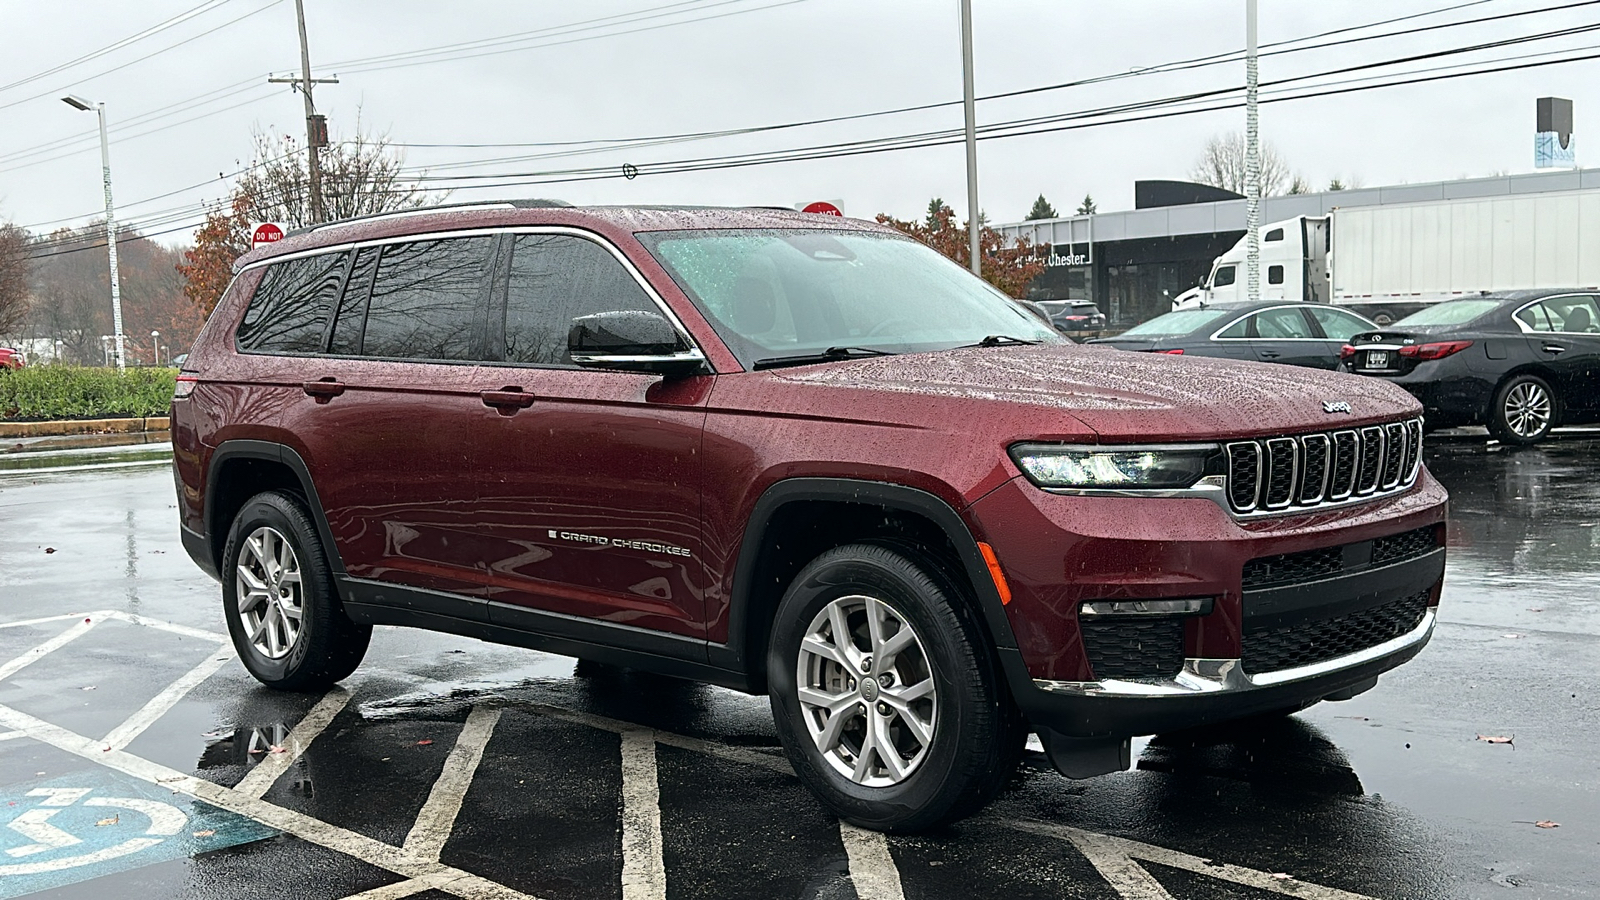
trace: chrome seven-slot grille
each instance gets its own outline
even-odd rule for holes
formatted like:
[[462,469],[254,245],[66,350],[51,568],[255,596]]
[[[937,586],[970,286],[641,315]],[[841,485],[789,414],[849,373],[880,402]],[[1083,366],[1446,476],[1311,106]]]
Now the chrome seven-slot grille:
[[1230,506],[1236,513],[1257,513],[1307,509],[1354,500],[1370,499],[1404,490],[1414,483],[1421,465],[1422,419],[1417,419],[1321,433],[1232,442],[1225,445],[1228,472],[1226,490]]

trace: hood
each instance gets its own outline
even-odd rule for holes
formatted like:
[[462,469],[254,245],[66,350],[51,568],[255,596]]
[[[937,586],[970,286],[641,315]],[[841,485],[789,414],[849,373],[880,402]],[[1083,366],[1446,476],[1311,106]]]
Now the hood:
[[[799,383],[1015,405],[1037,410],[1040,433],[1058,432],[1062,415],[1070,416],[1108,442],[1213,440],[1333,429],[1420,414],[1420,405],[1404,390],[1377,379],[1296,367],[1196,357],[1124,352],[1067,345],[979,348],[878,358],[781,371],[781,378]],[[1348,404],[1350,412],[1326,413],[1323,402]]]

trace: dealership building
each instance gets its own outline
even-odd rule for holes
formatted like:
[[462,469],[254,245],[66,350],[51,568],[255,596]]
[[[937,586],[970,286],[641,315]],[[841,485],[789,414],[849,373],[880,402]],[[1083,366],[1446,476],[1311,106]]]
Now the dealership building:
[[[1127,327],[1170,310],[1171,298],[1196,285],[1208,274],[1213,259],[1230,249],[1246,232],[1246,200],[1240,195],[1208,186],[1174,181],[1137,181],[1134,210],[1029,221],[996,226],[1003,235],[1026,239],[1047,252],[1046,269],[1030,286],[1031,299],[1093,299],[1115,327]],[[1343,208],[1600,189],[1600,169],[1569,169],[1515,175],[1268,197],[1262,200],[1261,224],[1302,216],[1323,216],[1338,208]]]

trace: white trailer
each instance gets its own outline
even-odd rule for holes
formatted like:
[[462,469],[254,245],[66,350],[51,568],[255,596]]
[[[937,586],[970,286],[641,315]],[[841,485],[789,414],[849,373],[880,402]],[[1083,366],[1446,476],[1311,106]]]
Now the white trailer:
[[[1529,194],[1335,209],[1326,217],[1303,216],[1262,226],[1260,294],[1263,300],[1290,299],[1346,305],[1385,325],[1427,304],[1479,292],[1537,288],[1596,288],[1600,283],[1600,190]],[[1174,307],[1245,300],[1245,238],[1232,248],[1216,259],[1203,285],[1180,296]]]

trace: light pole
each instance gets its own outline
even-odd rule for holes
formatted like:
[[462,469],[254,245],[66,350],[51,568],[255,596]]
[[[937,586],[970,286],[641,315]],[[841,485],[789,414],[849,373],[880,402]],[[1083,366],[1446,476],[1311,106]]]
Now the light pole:
[[156,367],[160,367],[160,345],[159,343],[160,333],[157,329],[151,332],[152,342],[152,350]]
[[73,94],[62,98],[63,102],[81,111],[93,110],[97,113],[101,148],[109,262],[109,273],[112,303],[116,366],[119,372],[125,371],[125,345],[122,324],[116,231],[104,103],[92,103]]
[[1247,298],[1252,304],[1260,300],[1260,211],[1262,187],[1260,176],[1260,149],[1257,99],[1258,83],[1257,52],[1257,0],[1246,0],[1247,32],[1247,92],[1246,155],[1247,241],[1246,277]]
[[981,225],[979,219],[977,176],[977,156],[975,136],[975,110],[973,64],[973,46],[971,16],[971,0],[959,0],[963,72],[963,95],[969,224],[969,262],[972,273],[981,275]]

